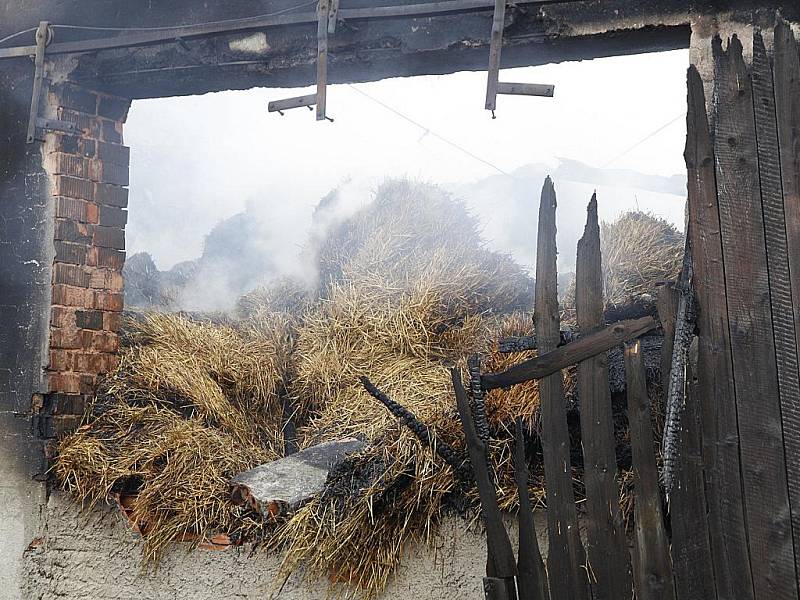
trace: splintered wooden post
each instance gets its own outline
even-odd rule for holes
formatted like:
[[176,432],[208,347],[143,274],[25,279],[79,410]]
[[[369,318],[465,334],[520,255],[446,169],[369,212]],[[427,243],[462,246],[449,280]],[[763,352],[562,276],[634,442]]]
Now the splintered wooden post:
[[518,418],[516,422],[516,433],[514,461],[514,472],[519,501],[519,533],[517,586],[520,600],[550,600],[546,573],[540,550],[535,526],[533,508],[531,504],[528,486],[529,476],[525,450],[525,445],[522,419]]
[[[608,376],[608,359],[606,353],[601,353],[578,364],[578,382],[580,393],[582,439],[584,454],[587,519],[587,549],[589,569],[593,579],[593,595],[595,600],[618,600],[632,596],[630,561],[624,529],[619,508],[619,495],[611,403]],[[578,326],[582,333],[590,333],[603,327],[603,288],[601,264],[600,237],[596,194],[588,205],[588,217],[583,236],[578,243],[576,270],[576,309]]]
[[[551,600],[588,600],[589,592],[585,555],[579,533],[571,473],[570,444],[564,395],[562,373],[558,370],[539,381],[539,388],[542,424],[542,449],[546,483],[548,534],[548,570]],[[557,291],[556,196],[552,180],[548,176],[543,186],[539,211],[536,265],[535,311],[535,327],[539,353],[544,354],[555,351],[560,341]]]
[[751,73],[744,59],[741,41],[734,34],[725,51],[718,36],[713,43],[715,66],[715,128],[714,145],[724,267],[737,413],[745,513],[755,598],[799,598],[795,569],[785,451],[783,439],[777,363],[770,295],[768,248],[765,236],[754,109]]
[[[714,584],[719,598],[752,599],[752,582],[743,508],[738,428],[733,382],[727,303],[720,231],[720,222],[716,183],[714,151],[709,129],[703,81],[693,65],[687,73],[688,104],[685,158],[688,178],[689,235],[691,240],[695,292],[697,304],[698,353],[697,390],[701,405],[703,434],[702,438],[708,517],[703,519],[703,513],[678,513],[678,503],[672,506],[673,522],[695,522],[700,524],[687,532],[687,537],[673,540],[673,553],[679,597],[709,597],[684,595],[688,587],[684,580],[705,578]],[[713,569],[694,550],[702,544],[700,537],[706,535],[711,540]],[[680,561],[684,554],[693,571],[684,576]],[[707,534],[702,526],[706,521],[710,530]]]
[[664,528],[661,498],[658,480],[658,469],[655,458],[652,419],[640,342],[636,341],[626,345],[624,354],[627,386],[627,400],[634,474],[635,514],[634,584],[637,600],[675,600],[672,570],[669,553],[669,545]]
[[660,287],[658,291],[657,302],[657,308],[664,335],[663,341],[661,366],[660,368],[662,379],[661,384],[664,397],[666,397],[669,381],[669,375],[672,362],[672,354],[674,339],[675,323],[678,301],[678,293],[673,282]]

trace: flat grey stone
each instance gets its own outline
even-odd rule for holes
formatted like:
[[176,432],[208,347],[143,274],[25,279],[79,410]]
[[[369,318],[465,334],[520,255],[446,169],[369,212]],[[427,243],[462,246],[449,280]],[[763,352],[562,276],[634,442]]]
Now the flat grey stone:
[[295,511],[322,490],[331,469],[348,455],[360,451],[365,447],[365,443],[354,438],[348,438],[319,444],[278,460],[264,464],[237,475],[231,481],[233,502],[239,504],[248,504],[266,518]]

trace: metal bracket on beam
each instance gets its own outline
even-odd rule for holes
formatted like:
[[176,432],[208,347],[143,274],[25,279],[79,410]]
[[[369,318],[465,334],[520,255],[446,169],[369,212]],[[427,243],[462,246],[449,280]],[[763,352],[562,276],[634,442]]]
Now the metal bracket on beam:
[[500,69],[507,0],[495,0],[495,6],[490,43],[487,91],[485,109],[491,111],[494,119],[498,94],[554,97],[554,85],[515,83],[505,83],[499,81],[499,73]]
[[50,39],[50,24],[46,21],[41,21],[36,32],[35,68],[27,134],[27,144],[33,143],[36,138],[36,131],[44,72],[44,68],[46,47]]
[[318,20],[317,39],[318,43],[317,58],[317,90],[315,94],[291,98],[270,102],[267,111],[282,114],[284,110],[306,106],[310,107],[316,105],[316,117],[318,121],[326,120],[333,121],[326,113],[327,81],[328,35],[331,30],[335,30],[339,7],[339,0],[319,0],[318,9]]

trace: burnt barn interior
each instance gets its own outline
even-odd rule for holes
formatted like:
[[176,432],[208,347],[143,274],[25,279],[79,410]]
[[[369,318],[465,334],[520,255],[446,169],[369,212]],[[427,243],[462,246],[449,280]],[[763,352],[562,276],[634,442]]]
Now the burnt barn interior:
[[[118,0],[5,0],[0,8],[0,598],[361,597],[532,599],[767,599],[800,597],[800,310],[800,120],[800,4],[774,0],[526,0],[283,0],[131,3]],[[221,310],[195,310],[176,299],[196,288],[201,263],[161,273],[149,257],[129,252],[131,167],[125,124],[134,101],[257,88],[310,89],[271,100],[265,112],[302,111],[325,128],[336,114],[329,89],[393,78],[480,72],[486,77],[485,109],[493,116],[508,95],[551,98],[553,85],[506,82],[505,69],[686,49],[685,228],[637,210],[606,223],[599,213],[600,193],[583,198],[576,252],[558,242],[559,176],[540,178],[529,191],[531,268],[486,245],[480,218],[439,186],[401,178],[384,180],[369,204],[333,220],[340,198],[334,191],[316,205],[306,249],[316,275],[312,284],[287,277],[237,290],[235,301]],[[231,221],[237,243],[214,242],[226,252],[247,254],[247,222]],[[575,273],[564,281],[556,261],[569,254]]]

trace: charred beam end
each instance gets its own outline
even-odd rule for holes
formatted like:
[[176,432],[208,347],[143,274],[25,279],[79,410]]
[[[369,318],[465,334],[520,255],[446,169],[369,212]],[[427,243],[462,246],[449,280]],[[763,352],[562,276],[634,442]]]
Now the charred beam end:
[[[510,336],[505,338],[501,338],[498,342],[498,351],[504,354],[530,351],[538,349],[536,336],[532,335],[527,336]],[[559,332],[560,338],[559,346],[569,343],[577,339],[577,334],[569,330],[563,330]]]
[[362,376],[360,380],[366,391],[374,398],[380,402],[411,431],[424,445],[432,450],[450,466],[454,469],[459,477],[470,479],[472,475],[469,465],[462,456],[449,445],[442,441],[435,440],[428,427],[421,422],[413,413],[392,399],[378,388],[366,377]]
[[654,317],[648,316],[633,320],[621,321],[596,332],[585,336],[576,341],[538,357],[533,358],[518,364],[501,373],[482,375],[482,388],[488,390],[506,387],[545,377],[567,367],[597,355],[625,342],[635,339],[657,327],[658,323]]

